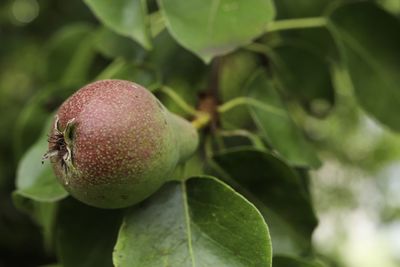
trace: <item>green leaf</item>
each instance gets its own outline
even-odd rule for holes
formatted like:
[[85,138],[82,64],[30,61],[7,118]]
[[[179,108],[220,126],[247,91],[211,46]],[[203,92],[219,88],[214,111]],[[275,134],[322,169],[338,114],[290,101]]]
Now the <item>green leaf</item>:
[[[287,44],[296,44],[296,46],[305,46],[310,49],[315,53],[318,54],[325,59],[334,60],[338,60],[338,52],[333,39],[329,31],[324,27],[319,28],[296,29],[279,32],[279,40],[283,41]],[[279,0],[275,1],[277,10],[277,14],[278,20],[302,18],[319,17],[324,15],[334,1],[330,0],[309,0],[303,1]],[[266,37],[267,42],[269,41]]]
[[159,10],[155,12],[154,12],[149,15],[150,24],[150,28],[151,36],[154,37],[158,36],[165,28],[165,23],[164,18]]
[[[200,59],[177,44],[176,42],[167,31],[163,31],[154,39],[154,50],[150,51],[149,60],[153,66],[157,67],[162,75],[163,83],[174,88],[177,82],[186,83],[188,84],[186,90],[190,91],[199,90],[198,87],[199,80],[203,79],[207,67]],[[200,89],[204,89],[204,85],[203,87]]]
[[[154,48],[149,55],[150,64],[156,68],[161,77],[160,78],[163,84],[171,88],[191,106],[196,106],[200,91],[204,90],[208,77],[208,67],[197,57],[177,44],[167,31],[163,31],[154,39]],[[163,94],[158,95],[160,100],[171,112],[182,115],[185,114],[182,109],[175,104],[169,97]]]
[[145,50],[142,48],[135,42],[131,39],[120,35],[105,27],[100,27],[97,31],[95,38],[96,38],[95,46],[98,51],[103,55],[108,58],[115,59],[113,58],[118,58],[122,57],[127,60],[141,58],[145,54]]
[[[318,55],[324,60],[328,62],[340,62],[339,53],[334,39],[330,31],[324,27],[316,28],[298,29],[283,31],[279,32],[280,42],[284,44],[296,44],[296,46],[300,46],[310,50],[314,53]],[[269,40],[266,38],[264,38],[267,44]]]
[[246,93],[244,92],[245,86],[249,79],[252,73],[258,69],[260,64],[260,60],[258,56],[250,51],[240,50],[236,52],[221,58],[219,64],[219,88],[221,96],[223,102],[225,102],[239,96],[241,96]]
[[398,17],[399,17],[400,13],[400,1],[398,0],[382,0],[377,2],[382,6],[388,11],[392,13]]
[[39,137],[42,132],[45,123],[51,112],[49,105],[52,101],[52,97],[56,91],[56,87],[53,85],[43,87],[28,101],[20,112],[16,121],[14,125],[14,154],[18,160],[25,151],[35,143]]
[[44,247],[48,253],[52,253],[54,248],[54,238],[55,220],[58,208],[58,202],[41,202],[26,198],[19,194],[15,192],[12,195],[12,196],[15,207],[31,216],[31,217],[40,228],[44,245]]
[[282,0],[276,0],[275,3],[276,6],[278,19],[288,19],[295,18],[310,17],[314,17],[319,16],[324,13],[325,9],[333,2],[330,0],[310,0],[304,1]]
[[18,165],[16,183],[16,193],[22,196],[33,200],[45,202],[54,202],[66,197],[68,194],[63,188],[57,180],[54,174],[49,161],[41,162],[43,156],[48,149],[47,134],[50,128],[49,124],[47,124],[41,137],[27,152],[23,157]]
[[147,6],[145,0],[121,0],[111,3],[107,0],[83,0],[87,4],[102,23],[117,33],[131,38],[147,49],[151,49],[151,42],[147,14]]
[[86,24],[81,23],[77,23],[66,26],[57,32],[52,38],[49,43],[48,50],[46,72],[46,77],[48,81],[59,82],[61,86],[68,87],[74,87],[81,86],[89,80],[89,71],[95,55],[94,44],[94,35],[92,27]]
[[318,116],[323,116],[327,114],[333,106],[335,98],[333,85],[330,72],[330,67],[327,62],[317,54],[307,49],[293,45],[282,45],[274,49],[275,54],[271,58],[274,63],[275,70],[280,83],[287,92],[299,100],[311,114]]
[[133,266],[172,266],[176,267],[197,266],[234,266],[255,267],[271,266],[271,246],[267,227],[262,217],[252,204],[217,179],[209,177],[195,177],[183,182],[176,182],[167,184],[154,196],[140,206],[132,208],[127,213],[120,231],[113,258],[116,267]]
[[127,61],[122,58],[117,58],[104,69],[96,78],[96,80],[107,79],[118,79],[129,80],[144,86],[151,91],[152,91],[160,86],[160,78],[158,73],[156,69],[154,69],[149,66],[141,66],[137,64],[131,63]]
[[200,176],[204,174],[205,163],[204,160],[203,156],[201,152],[197,152],[188,159],[182,166],[181,175],[182,179],[186,179],[189,177]]
[[319,262],[306,260],[287,256],[279,255],[278,256],[274,256],[273,261],[273,266],[276,267],[323,267],[326,266]]
[[400,48],[400,22],[397,18],[383,10],[375,4],[367,2],[358,2],[342,6],[333,11],[329,18],[329,26],[340,45],[341,52],[345,61],[351,78],[355,93],[361,106],[377,120],[395,130],[400,132],[400,121],[398,118],[398,109],[400,105],[400,92],[399,88],[400,80]]
[[[259,67],[260,61],[259,57],[254,53],[247,51],[240,50],[236,52],[221,58],[219,66],[219,92],[222,102],[226,102],[236,97],[239,97],[245,95],[245,87],[252,75]],[[234,110],[221,116],[221,121],[224,129],[248,128],[251,121],[247,107],[242,107]]]
[[248,83],[247,87],[249,96],[257,101],[258,105],[250,105],[251,114],[264,139],[274,148],[278,151],[280,155],[286,159],[292,164],[298,166],[305,166],[318,167],[320,162],[315,152],[291,118],[287,110],[276,89],[268,78],[266,73],[261,69],[254,75],[252,80]]
[[112,266],[112,253],[121,221],[122,217],[121,210],[104,210],[87,206],[71,198],[68,198],[60,203],[59,215],[57,219],[57,236],[56,243],[58,257],[63,267],[107,267]]
[[232,0],[193,0],[189,1],[171,0],[159,0],[161,10],[166,20],[167,28],[180,44],[200,57],[206,62],[210,62],[212,58],[218,55],[226,54],[241,46],[248,44],[255,38],[264,33],[267,23],[273,20],[275,14],[275,10],[272,1],[268,0],[254,0],[250,1]]
[[292,253],[293,251],[306,250],[310,247],[311,235],[317,224],[317,220],[312,208],[311,202],[301,183],[300,178],[294,170],[281,160],[270,153],[248,148],[226,150],[214,156],[215,162],[222,168],[226,175],[235,181],[234,185],[244,189],[251,197],[256,198],[253,202],[263,214],[270,228],[274,252],[279,252]]
[[215,142],[215,146],[218,146],[218,142],[222,142],[224,146],[224,149],[244,147],[257,148],[261,150],[269,150],[265,146],[264,142],[262,141],[261,137],[249,131],[242,129],[235,130],[227,130],[229,131],[222,130],[218,132],[218,137],[223,139],[218,141],[216,137],[213,141]]

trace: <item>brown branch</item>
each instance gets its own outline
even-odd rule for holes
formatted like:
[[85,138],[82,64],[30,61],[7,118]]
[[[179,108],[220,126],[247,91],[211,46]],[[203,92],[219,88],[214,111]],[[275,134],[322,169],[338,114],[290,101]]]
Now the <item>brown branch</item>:
[[220,102],[219,95],[219,81],[220,61],[220,57],[214,59],[211,66],[211,70],[210,77],[207,90],[200,95],[200,100],[198,110],[210,114],[211,119],[210,126],[210,131],[215,132],[220,125],[220,122],[217,109]]

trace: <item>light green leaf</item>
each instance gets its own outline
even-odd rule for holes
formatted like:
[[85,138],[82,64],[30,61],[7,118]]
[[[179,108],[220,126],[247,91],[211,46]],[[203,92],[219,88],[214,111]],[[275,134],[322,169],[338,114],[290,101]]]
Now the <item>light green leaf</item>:
[[164,18],[159,10],[149,15],[150,24],[150,28],[151,36],[154,37],[158,36],[165,28],[165,23]]
[[257,105],[250,105],[251,114],[264,139],[274,148],[279,152],[279,154],[292,164],[298,166],[305,166],[318,167],[320,162],[313,149],[306,140],[302,133],[292,120],[287,110],[276,89],[263,70],[259,70],[254,76],[247,86],[249,96],[257,101]]
[[265,31],[267,23],[273,20],[275,14],[275,10],[272,1],[268,0],[253,0],[249,1],[235,0],[193,0],[189,1],[171,0],[159,0],[160,8],[166,20],[167,28],[180,44],[200,57],[206,62],[210,62],[212,58],[218,55],[222,55],[230,52],[241,46],[248,44],[255,38],[261,35]]
[[145,0],[120,0],[111,2],[107,0],[83,0],[87,4],[102,23],[114,31],[124,36],[130,37],[147,49],[151,49],[151,43],[149,25],[147,15],[147,6]]
[[113,258],[116,267],[135,266],[145,267],[164,266],[184,267],[191,266],[205,267],[212,266],[225,267],[239,266],[248,267],[253,266],[258,267],[271,266],[271,246],[267,227],[262,217],[253,205],[226,185],[214,178],[208,177],[196,177],[183,182],[176,182],[167,184],[154,196],[140,206],[132,208],[127,213],[120,231]]
[[400,121],[398,118],[398,112],[400,104],[400,92],[399,88],[400,80],[400,21],[395,17],[382,9],[373,3],[367,2],[357,2],[341,6],[332,12],[329,18],[329,26],[338,42],[344,59],[348,69],[355,93],[361,106],[377,120],[395,130],[400,132]]
[[312,233],[317,224],[317,220],[313,211],[310,199],[305,190],[297,173],[280,159],[270,153],[249,148],[238,148],[224,151],[219,153],[214,156],[215,161],[229,178],[233,180],[238,189],[244,189],[252,201],[263,214],[269,226],[271,233],[274,252],[283,253],[294,253],[307,251],[310,247]]
[[47,135],[49,127],[49,124],[47,124],[41,137],[27,152],[23,157],[18,166],[16,184],[16,193],[22,196],[33,200],[45,202],[55,202],[67,196],[68,194],[58,182],[54,174],[49,161],[41,162],[43,156],[48,149]]

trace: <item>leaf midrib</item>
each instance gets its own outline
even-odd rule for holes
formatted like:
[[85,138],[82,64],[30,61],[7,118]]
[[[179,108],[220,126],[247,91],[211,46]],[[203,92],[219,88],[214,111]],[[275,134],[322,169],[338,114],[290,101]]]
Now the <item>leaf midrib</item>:
[[192,267],[196,267],[196,265],[193,251],[192,238],[191,225],[190,220],[189,209],[187,193],[186,185],[185,181],[182,181],[181,183],[183,199],[184,210],[185,216],[185,220],[187,232],[187,236],[189,252],[191,257]]
[[[193,249],[192,235],[190,215],[189,208],[187,192],[186,185],[185,181],[182,181],[181,184],[182,189],[183,201],[185,216],[185,220],[187,232],[187,236],[189,251],[192,261],[192,267],[196,267],[196,264]],[[216,240],[211,237],[203,231],[199,230],[202,229],[195,224],[194,224],[202,235],[211,242],[215,244],[217,246],[224,250],[229,254],[233,256],[239,257],[243,259],[243,261],[248,262],[248,260],[242,256],[233,254],[231,253],[233,252],[226,248]],[[261,213],[260,216],[262,217]]]
[[214,33],[213,29],[214,29],[213,25],[217,16],[218,8],[219,10],[220,2],[222,0],[214,0],[212,3],[210,10],[210,11],[207,23],[207,31],[211,38],[213,37]]

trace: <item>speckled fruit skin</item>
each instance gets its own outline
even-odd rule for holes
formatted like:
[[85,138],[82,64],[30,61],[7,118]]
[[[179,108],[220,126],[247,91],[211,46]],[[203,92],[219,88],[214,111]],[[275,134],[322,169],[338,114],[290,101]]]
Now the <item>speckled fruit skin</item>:
[[[198,144],[198,137],[197,132],[189,122],[169,112],[148,90],[137,84],[128,81],[118,80],[102,80],[90,84],[82,88],[64,102],[57,112],[58,120],[58,126],[51,130],[50,138],[55,135],[57,127],[62,130],[66,128],[68,121],[73,120],[74,124],[70,135],[71,165],[66,171],[61,163],[62,159],[58,157],[51,159],[53,168],[60,182],[70,194],[79,200],[89,205],[102,208],[123,208],[139,202],[151,195],[164,183],[171,178],[171,174],[179,162],[183,161],[194,152]],[[48,150],[55,149],[50,142]]]

